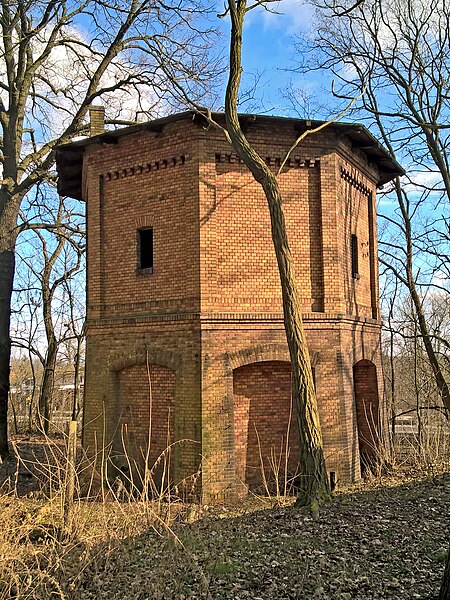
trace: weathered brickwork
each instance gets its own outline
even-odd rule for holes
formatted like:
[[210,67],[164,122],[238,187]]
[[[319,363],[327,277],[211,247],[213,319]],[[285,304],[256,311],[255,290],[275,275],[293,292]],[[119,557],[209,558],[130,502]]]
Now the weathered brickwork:
[[[169,368],[154,364],[145,363],[138,365],[133,365],[120,370],[118,376],[119,397],[120,401],[119,410],[118,435],[128,457],[136,457],[140,464],[144,458],[152,467],[154,478],[159,482],[170,467],[171,454],[168,450],[174,442],[174,406],[175,372]],[[127,465],[121,465],[122,469],[131,468]],[[147,429],[141,425],[145,423],[149,424]],[[142,384],[147,380],[147,387]]]
[[356,404],[357,422],[360,438],[360,449],[361,459],[363,463],[370,464],[371,459],[375,457],[379,443],[380,419],[376,369],[374,364],[366,360],[361,360],[355,365],[353,370]]
[[300,456],[298,431],[291,393],[291,371],[289,362],[268,361],[254,363],[237,368],[233,373],[234,449],[237,485],[245,492],[247,487],[258,493],[283,491],[284,482],[289,486],[297,474]]
[[[126,455],[142,467],[146,455],[152,464],[168,444],[174,442],[170,466],[173,483],[201,469],[202,497],[209,502],[274,485],[274,466],[278,464],[280,483],[296,474],[299,453],[295,407],[291,407],[289,355],[284,333],[279,279],[271,236],[269,215],[265,195],[218,130],[188,113],[71,145],[66,151],[80,160],[79,192],[87,201],[88,229],[88,293],[86,383],[84,443],[92,452],[105,441],[116,463],[123,468]],[[360,477],[360,454],[383,433],[386,423],[382,393],[375,201],[377,183],[388,180],[396,166],[361,129],[343,129],[335,125],[307,138],[293,152],[279,175],[288,232],[315,378],[328,469],[343,483]],[[260,117],[245,121],[247,136],[274,171],[278,171],[287,151],[306,122]],[[139,269],[139,229],[153,229],[153,268]],[[364,418],[368,411],[377,413],[375,438]],[[369,156],[357,148],[362,134],[367,148],[374,144],[374,154]],[[357,253],[357,273],[352,255],[352,235]]]

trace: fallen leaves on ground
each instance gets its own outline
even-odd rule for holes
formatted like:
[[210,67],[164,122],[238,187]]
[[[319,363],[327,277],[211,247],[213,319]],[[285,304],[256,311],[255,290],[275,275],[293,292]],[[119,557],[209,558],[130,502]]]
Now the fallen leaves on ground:
[[70,597],[79,600],[125,599],[129,600],[206,598],[221,599],[275,599],[340,600],[413,599],[430,600],[437,597],[449,540],[450,474],[444,474],[437,477],[403,483],[388,481],[367,491],[360,485],[357,490],[339,494],[329,506],[324,507],[318,521],[292,507],[270,509],[232,518],[218,518],[218,513],[191,524],[178,524],[174,530],[184,545],[177,544],[171,534],[151,531],[120,543],[105,556],[85,569]]

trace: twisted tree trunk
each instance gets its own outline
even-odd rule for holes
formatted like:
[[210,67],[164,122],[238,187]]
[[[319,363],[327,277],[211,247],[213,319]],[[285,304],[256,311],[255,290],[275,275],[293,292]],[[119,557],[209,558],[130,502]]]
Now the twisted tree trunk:
[[297,412],[300,447],[300,473],[297,505],[310,507],[313,512],[318,511],[318,505],[330,500],[330,490],[323,452],[323,445],[316,397],[309,354],[305,336],[292,264],[292,257],[288,242],[280,190],[276,177],[246,139],[239,124],[237,109],[238,94],[242,69],[241,64],[242,34],[244,19],[247,10],[245,0],[229,0],[228,4],[232,23],[230,46],[230,70],[225,102],[226,129],[233,147],[264,191],[270,212],[272,237],[279,270],[281,285],[285,328],[290,354],[293,377],[293,396]]

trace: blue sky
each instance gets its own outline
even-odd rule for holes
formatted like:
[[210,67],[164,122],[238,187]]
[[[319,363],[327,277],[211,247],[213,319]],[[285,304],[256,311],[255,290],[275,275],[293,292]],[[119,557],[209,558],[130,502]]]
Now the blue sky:
[[[285,0],[269,5],[273,13],[260,9],[256,9],[248,13],[244,27],[243,46],[243,88],[253,82],[252,74],[260,73],[257,96],[263,110],[272,114],[281,115],[292,109],[283,97],[282,91],[292,81],[294,85],[305,89],[313,96],[329,92],[331,101],[331,82],[322,76],[314,75],[305,78],[291,71],[295,58],[294,40],[296,36],[307,36],[310,28],[314,26],[314,12],[311,6],[296,0]],[[224,37],[224,44],[228,53],[230,19],[223,19]]]

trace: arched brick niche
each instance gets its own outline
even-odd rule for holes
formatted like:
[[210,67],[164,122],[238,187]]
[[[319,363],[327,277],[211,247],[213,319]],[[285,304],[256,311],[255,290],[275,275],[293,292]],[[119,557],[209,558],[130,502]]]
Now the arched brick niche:
[[135,346],[129,351],[111,355],[108,360],[108,364],[110,372],[118,372],[125,368],[136,365],[143,364],[159,364],[175,371],[179,369],[181,364],[181,359],[178,354],[156,346]]
[[361,463],[361,469],[363,470],[370,466],[374,462],[379,444],[381,432],[377,374],[376,366],[368,360],[361,360],[354,365],[353,369],[354,389],[359,447]]
[[[290,356],[287,344],[273,343],[267,343],[263,344],[258,344],[225,354],[226,362],[230,371],[242,366],[258,362],[267,361],[281,361],[290,362]],[[319,362],[319,353],[310,349],[310,357],[313,370]]]
[[237,490],[239,494],[243,494],[249,489],[257,493],[265,493],[267,486],[271,492],[276,492],[277,484],[283,486],[285,480],[291,481],[296,476],[299,460],[299,451],[296,412],[291,400],[291,371],[290,362],[273,360],[250,363],[233,369],[233,408],[234,450]]
[[[147,357],[155,359],[155,354],[138,353],[118,358],[111,364],[115,379],[117,410],[117,421],[114,445],[117,465],[126,475],[138,479],[134,482],[139,486],[146,462],[152,471],[154,483],[159,486],[164,472],[166,482],[171,470],[172,455],[166,450],[174,441],[175,411],[176,372],[173,368],[153,362],[147,362]],[[174,360],[168,360],[169,364],[174,365]]]

